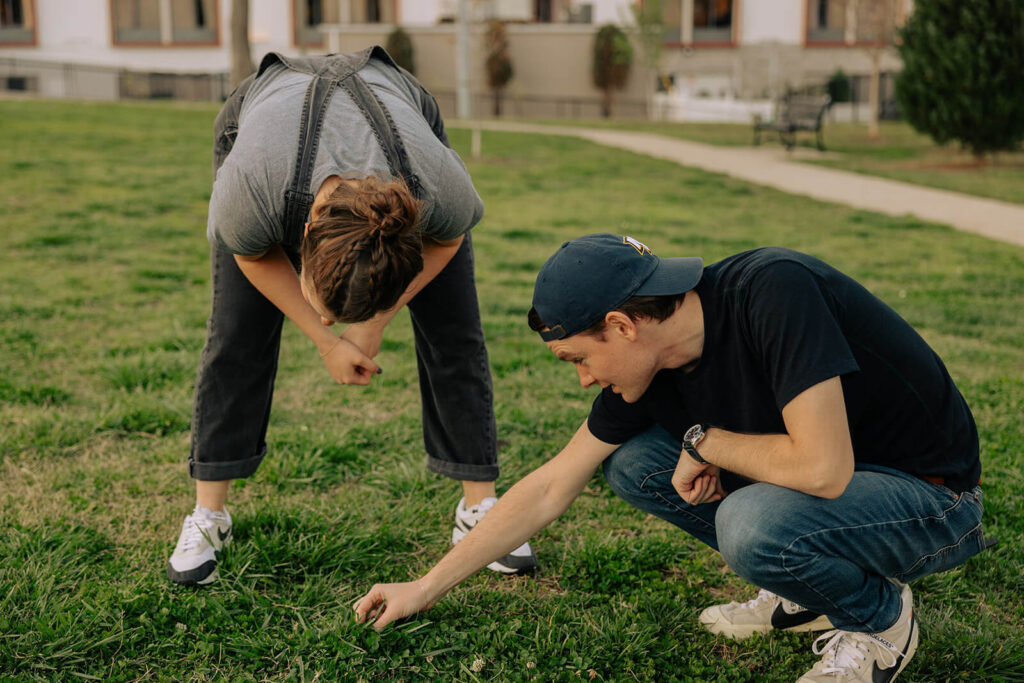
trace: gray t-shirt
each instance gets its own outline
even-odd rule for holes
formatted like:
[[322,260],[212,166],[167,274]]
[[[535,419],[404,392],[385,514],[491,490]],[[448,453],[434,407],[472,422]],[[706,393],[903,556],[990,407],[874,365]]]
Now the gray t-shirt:
[[[241,255],[258,255],[278,243],[296,251],[300,245],[287,243],[284,232],[285,192],[292,180],[298,148],[301,109],[305,93],[312,76],[290,70],[279,63],[268,68],[247,92],[240,111],[238,134],[231,151],[216,174],[210,202],[207,232],[209,241],[220,249]],[[420,180],[423,204],[420,227],[424,235],[441,242],[459,237],[479,222],[483,214],[483,204],[460,157],[440,142],[421,113],[419,90],[405,80],[397,70],[373,58],[358,73],[388,109],[406,150],[412,170]],[[328,103],[309,190],[313,195],[328,176],[355,177],[391,175],[385,156],[364,116],[343,88],[337,88]]]

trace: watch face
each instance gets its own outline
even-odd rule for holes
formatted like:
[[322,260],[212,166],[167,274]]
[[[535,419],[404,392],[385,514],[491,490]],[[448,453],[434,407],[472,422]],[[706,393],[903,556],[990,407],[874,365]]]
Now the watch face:
[[683,439],[686,442],[691,444],[698,440],[703,433],[702,426],[698,424],[691,427],[685,432]]

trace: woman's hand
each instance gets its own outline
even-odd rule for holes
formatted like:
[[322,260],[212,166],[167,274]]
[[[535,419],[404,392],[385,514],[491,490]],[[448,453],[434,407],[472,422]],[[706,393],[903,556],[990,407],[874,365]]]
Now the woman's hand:
[[338,337],[336,343],[325,352],[320,354],[332,378],[341,385],[368,385],[373,375],[381,373],[381,369],[372,359],[368,357],[353,343],[343,338]]
[[367,594],[353,604],[357,622],[362,623],[371,622],[375,630],[379,631],[392,622],[428,609],[436,602],[437,598],[430,595],[420,580],[411,582],[374,585]]
[[350,325],[340,337],[353,344],[368,358],[375,358],[379,352],[382,340],[384,326],[376,324],[374,320]]

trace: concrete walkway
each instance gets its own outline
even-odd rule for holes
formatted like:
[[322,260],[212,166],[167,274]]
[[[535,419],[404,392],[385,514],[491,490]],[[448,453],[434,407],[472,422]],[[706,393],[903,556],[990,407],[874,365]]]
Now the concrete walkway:
[[909,215],[1024,247],[1024,206],[855,173],[795,162],[781,147],[771,145],[757,148],[715,146],[646,133],[494,121],[451,121],[449,127],[541,134],[574,136],[599,144],[631,151],[776,188],[786,192],[896,216]]

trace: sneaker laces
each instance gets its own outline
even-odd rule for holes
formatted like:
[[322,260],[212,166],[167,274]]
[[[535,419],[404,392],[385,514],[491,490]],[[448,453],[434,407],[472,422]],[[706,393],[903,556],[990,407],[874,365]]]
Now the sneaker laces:
[[198,505],[193,512],[185,518],[178,546],[180,552],[189,552],[195,549],[204,541],[212,544],[209,531],[216,524],[210,517],[209,511],[201,510]]
[[887,668],[893,667],[898,660],[898,652],[868,634],[833,630],[820,635],[814,642],[811,650],[817,655],[824,655],[820,672],[826,674],[835,673],[839,674],[860,669],[860,661],[866,661],[873,645],[879,661]]
[[497,499],[493,497],[489,497],[483,499],[479,504],[471,506],[465,505],[464,499],[457,512],[458,516],[471,527],[475,526],[483,517],[496,503]]
[[752,599],[742,603],[734,603],[737,607],[752,610],[759,604],[766,601],[771,601],[777,597],[775,594],[765,589],[760,589],[758,595]]

